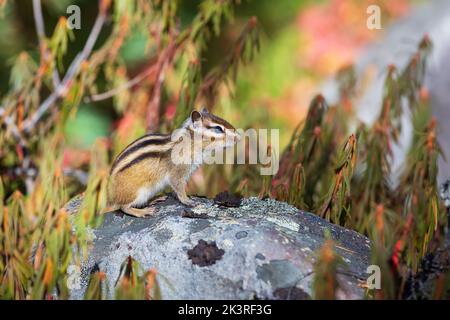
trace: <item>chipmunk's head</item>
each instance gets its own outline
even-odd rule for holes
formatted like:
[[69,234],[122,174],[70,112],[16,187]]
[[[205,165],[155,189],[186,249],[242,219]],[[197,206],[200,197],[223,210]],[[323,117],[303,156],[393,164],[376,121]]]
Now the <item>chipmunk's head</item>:
[[195,134],[200,134],[204,142],[208,142],[207,144],[215,148],[224,148],[231,147],[241,139],[240,135],[232,125],[225,120],[208,112],[207,108],[204,108],[200,111],[191,111],[189,127]]

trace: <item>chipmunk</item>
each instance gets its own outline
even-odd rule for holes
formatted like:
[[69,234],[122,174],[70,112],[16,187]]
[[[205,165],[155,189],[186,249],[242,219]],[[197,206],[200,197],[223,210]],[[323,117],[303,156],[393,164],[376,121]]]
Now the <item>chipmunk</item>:
[[[187,182],[192,174],[203,162],[192,161],[207,149],[221,149],[233,146],[241,138],[232,125],[223,119],[212,114],[205,108],[200,111],[193,111],[180,128],[176,130],[176,134],[161,134],[153,133],[147,134],[128,145],[116,158],[111,166],[108,188],[108,209],[113,210],[120,210],[127,214],[138,217],[142,217],[155,214],[155,208],[147,205],[152,198],[169,185],[176,194],[180,202],[188,206],[194,206],[195,202],[188,197],[186,193]],[[177,161],[177,154],[172,152],[180,147],[180,143],[186,142],[183,137],[191,138],[188,146],[191,151],[190,160],[185,162]],[[194,137],[201,137],[201,148],[194,147]]]

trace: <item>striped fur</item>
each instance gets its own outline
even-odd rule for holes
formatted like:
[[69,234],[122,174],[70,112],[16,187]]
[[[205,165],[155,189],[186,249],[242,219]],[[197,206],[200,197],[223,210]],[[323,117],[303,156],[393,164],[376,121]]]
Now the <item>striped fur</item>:
[[118,169],[117,173],[121,172],[144,160],[150,158],[162,158],[167,157],[170,151],[161,152],[155,151],[150,151],[148,152],[143,152],[138,154],[128,161]]
[[205,125],[213,124],[217,124],[221,125],[227,129],[234,130],[236,129],[230,124],[230,123],[225,120],[214,115],[209,113],[205,114],[206,113],[202,113],[202,115],[204,119]]
[[148,134],[134,141],[123,150],[116,158],[111,168],[110,174],[120,172],[130,167],[134,163],[136,163],[148,157],[152,157],[161,156],[170,149],[170,142],[171,138],[170,135],[154,134]]

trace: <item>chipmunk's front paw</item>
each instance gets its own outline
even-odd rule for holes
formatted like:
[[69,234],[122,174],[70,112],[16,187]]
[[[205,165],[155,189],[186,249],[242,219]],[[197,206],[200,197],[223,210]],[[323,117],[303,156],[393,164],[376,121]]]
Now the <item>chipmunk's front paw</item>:
[[182,200],[180,198],[180,201],[181,203],[189,207],[193,207],[196,206],[196,202],[194,200],[187,198]]

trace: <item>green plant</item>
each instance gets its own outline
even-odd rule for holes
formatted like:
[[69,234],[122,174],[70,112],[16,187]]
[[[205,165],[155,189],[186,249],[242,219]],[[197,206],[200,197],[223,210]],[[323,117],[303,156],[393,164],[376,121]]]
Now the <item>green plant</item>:
[[[240,63],[248,63],[258,48],[257,19],[251,18],[222,64],[205,75],[201,74],[199,64],[190,64],[191,61],[201,61],[203,52],[210,38],[219,35],[224,22],[232,21],[235,6],[240,2],[232,0],[223,1],[207,0],[201,2],[197,13],[188,25],[181,27],[177,12],[179,1],[119,1],[99,0],[97,18],[81,51],[70,61],[68,48],[75,36],[64,17],[60,18],[52,35],[46,37],[40,0],[34,0],[33,5],[40,57],[37,62],[26,52],[21,53],[14,62],[11,73],[10,90],[1,96],[0,115],[0,224],[0,299],[67,299],[69,294],[67,270],[70,265],[80,265],[92,240],[87,228],[98,226],[102,220],[99,214],[106,205],[106,192],[110,161],[130,141],[147,130],[169,130],[199,102],[214,98],[221,83],[233,84]],[[64,166],[67,154],[64,149],[66,124],[73,118],[82,102],[91,108],[111,98],[116,111],[122,118],[122,126],[115,131],[111,140],[98,140],[89,152],[88,179],[80,189],[80,183],[69,177],[72,169]],[[141,275],[136,261],[130,258],[125,265],[116,292],[117,298],[159,298],[156,271],[151,270]],[[143,33],[149,49],[148,66],[135,77],[130,78],[121,51],[124,44],[133,33]],[[101,271],[93,275],[85,298],[103,299],[103,277]],[[180,95],[175,119],[166,116],[167,103],[162,103],[166,95]],[[77,213],[63,207],[68,199],[84,188],[84,197],[75,197],[82,203]],[[169,74],[176,79],[176,86],[166,85],[164,80]],[[109,22],[109,34],[103,34]],[[134,99],[140,99],[141,103],[130,103]],[[106,21],[111,14],[112,22]]]

